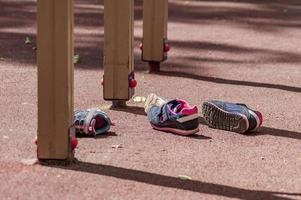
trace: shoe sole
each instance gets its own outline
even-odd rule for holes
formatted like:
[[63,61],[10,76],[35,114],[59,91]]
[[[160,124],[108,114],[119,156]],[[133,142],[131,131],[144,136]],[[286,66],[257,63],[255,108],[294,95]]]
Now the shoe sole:
[[205,120],[211,129],[212,128],[219,129],[229,131],[240,133],[244,133],[248,130],[249,126],[249,122],[246,116],[238,113],[231,113],[224,110],[209,102],[204,102],[202,108],[202,113]]
[[192,135],[198,132],[199,130],[199,128],[191,130],[183,130],[171,128],[165,127],[158,127],[152,124],[151,125],[152,127],[157,130],[167,132],[173,133],[178,135],[187,136]]

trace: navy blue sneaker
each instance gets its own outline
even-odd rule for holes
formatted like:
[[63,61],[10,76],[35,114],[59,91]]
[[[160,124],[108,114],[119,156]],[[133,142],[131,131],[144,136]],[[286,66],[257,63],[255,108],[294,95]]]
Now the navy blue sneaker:
[[76,135],[79,136],[94,136],[105,133],[109,130],[112,124],[111,120],[110,119],[107,114],[99,109],[94,108],[96,109],[92,109],[77,111],[75,111],[74,123],[75,127]]
[[185,136],[194,134],[199,131],[199,121],[198,110],[196,106],[190,106],[186,101],[177,99],[169,101],[164,103],[161,98],[160,104],[151,104],[151,106],[148,106],[147,113],[150,122],[152,127],[157,130],[174,133],[181,135],[185,135]]
[[203,103],[202,110],[203,117],[209,126],[209,127],[219,129],[236,132],[240,133],[244,133],[256,131],[262,124],[263,121],[262,114],[258,111],[253,110],[249,108],[244,104],[234,103],[225,102],[216,100],[212,100]]

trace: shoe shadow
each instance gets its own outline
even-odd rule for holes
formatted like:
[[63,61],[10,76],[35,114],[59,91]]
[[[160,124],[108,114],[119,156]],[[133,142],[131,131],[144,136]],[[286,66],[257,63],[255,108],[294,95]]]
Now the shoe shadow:
[[190,137],[188,138],[195,139],[204,140],[213,139],[211,137],[203,135],[195,134],[187,137]]
[[119,111],[133,114],[146,116],[146,114],[143,107],[133,106],[128,106],[124,107],[111,107],[110,110],[117,111]]
[[301,138],[301,133],[299,132],[291,131],[280,129],[278,129],[264,126],[260,128],[259,127],[258,132],[253,133],[247,136],[255,136],[266,135],[270,135],[280,137],[284,137],[293,139],[297,139],[300,140]]
[[206,121],[203,117],[200,116],[199,119],[199,123],[203,125],[208,125]]

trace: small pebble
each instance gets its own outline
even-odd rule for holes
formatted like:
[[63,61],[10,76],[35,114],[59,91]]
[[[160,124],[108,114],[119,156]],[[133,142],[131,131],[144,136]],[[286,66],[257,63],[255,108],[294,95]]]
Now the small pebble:
[[192,180],[192,178],[188,176],[184,175],[179,175],[178,178],[180,178],[182,180]]
[[112,148],[123,148],[122,144],[117,144],[119,145],[112,145]]
[[31,159],[22,159],[21,162],[22,164],[30,166],[30,165],[34,165],[38,163],[38,160],[35,158]]

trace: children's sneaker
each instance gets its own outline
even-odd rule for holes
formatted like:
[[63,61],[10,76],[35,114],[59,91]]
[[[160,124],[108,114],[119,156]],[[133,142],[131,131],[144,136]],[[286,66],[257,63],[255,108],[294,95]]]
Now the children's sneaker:
[[160,97],[155,94],[151,93],[151,95],[150,93],[146,99],[144,106],[145,112],[148,113],[148,110],[153,106],[159,106],[159,107],[165,103],[166,103],[166,101]]
[[199,131],[199,128],[198,110],[196,106],[190,106],[187,102],[183,100],[175,99],[162,104],[158,105],[155,103],[147,109],[147,114],[152,127],[157,130],[163,131],[170,132],[181,135],[190,135],[194,134]]
[[80,136],[86,135],[89,136],[94,136],[105,133],[109,130],[112,124],[111,120],[110,119],[106,113],[98,109],[87,109],[89,110],[81,111],[75,111],[74,123],[75,127],[76,134]]
[[204,118],[210,127],[213,128],[242,133],[250,132],[255,131],[262,125],[263,119],[262,114],[258,111],[253,110],[249,108],[244,104],[232,103],[215,100],[207,101],[207,102],[203,103],[202,109],[202,113]]

